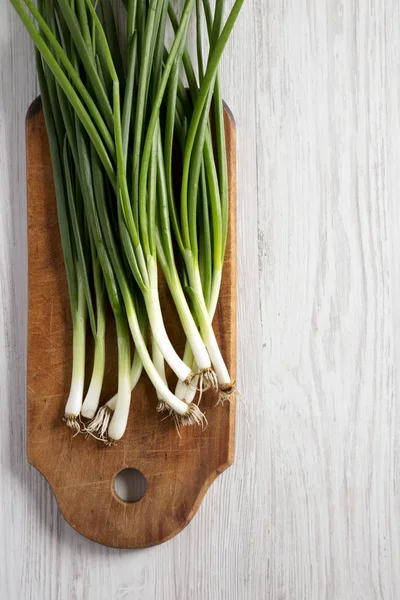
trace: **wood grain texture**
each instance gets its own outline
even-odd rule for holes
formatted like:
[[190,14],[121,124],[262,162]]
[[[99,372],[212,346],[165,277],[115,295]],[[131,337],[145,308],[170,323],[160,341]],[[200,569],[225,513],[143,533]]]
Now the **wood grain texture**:
[[62,519],[49,486],[25,461],[26,231],[24,115],[36,93],[32,48],[6,1],[0,3],[0,399],[3,428],[0,438],[1,499],[0,526],[0,579],[2,592],[10,599],[87,600],[397,600],[400,596],[400,437],[400,174],[400,6],[396,0],[248,0],[223,62],[224,95],[236,118],[238,139],[238,379],[246,406],[238,403],[235,465],[213,484],[194,520],[180,535],[164,545],[140,551],[121,551],[101,547],[78,535]]
[[[91,540],[116,548],[141,548],[162,543],[181,532],[197,511],[205,493],[217,476],[234,462],[235,401],[218,405],[218,392],[210,390],[203,396],[201,407],[208,421],[208,427],[184,427],[177,433],[174,421],[156,412],[157,396],[149,379],[143,375],[133,393],[127,430],[122,440],[114,447],[106,447],[95,439],[74,435],[61,421],[68,398],[72,371],[72,327],[69,298],[60,239],[50,154],[41,103],[39,98],[30,106],[26,121],[27,185],[28,209],[28,373],[27,378],[28,416],[28,459],[46,478],[54,493],[63,516],[73,528]],[[225,110],[225,121],[230,199],[230,224],[220,297],[213,324],[215,333],[233,380],[236,372],[236,139],[234,122],[229,112]],[[147,480],[147,489],[143,499],[134,503],[123,502],[114,491],[114,479],[124,468],[136,468]],[[112,397],[117,389],[118,357],[114,320],[111,313],[107,324],[106,347],[106,367],[102,396],[104,401]],[[170,340],[179,353],[183,355],[185,335],[178,325],[178,316],[165,281],[160,276],[159,293],[164,319]],[[87,347],[87,373],[90,377],[94,348]],[[176,382],[171,370],[167,371],[171,390]]]

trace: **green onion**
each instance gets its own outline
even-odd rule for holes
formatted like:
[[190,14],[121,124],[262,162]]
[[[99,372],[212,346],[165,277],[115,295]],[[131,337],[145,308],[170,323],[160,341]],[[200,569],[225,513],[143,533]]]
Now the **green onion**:
[[[119,38],[112,0],[39,0],[37,9],[31,0],[10,0],[36,46],[37,67],[53,168],[57,208],[71,310],[72,336],[71,387],[65,410],[65,422],[77,432],[81,431],[110,444],[122,438],[128,423],[132,392],[144,370],[154,386],[157,411],[168,410],[180,425],[207,423],[194,400],[196,393],[218,385],[221,399],[230,398],[236,393],[211,326],[220,291],[228,228],[229,194],[223,103],[218,67],[220,59],[244,0],[237,0],[224,23],[224,0],[217,0],[213,13],[209,0],[186,0],[178,16],[168,0],[126,0],[125,38]],[[106,360],[107,303],[111,307],[117,333],[118,357],[118,391],[102,406],[102,394]],[[177,326],[183,329],[186,344],[183,359],[178,354],[167,333],[159,290],[160,270],[166,280],[176,311]],[[194,68],[186,43],[190,19],[196,18],[197,72]],[[89,386],[84,397],[87,334],[93,337],[94,356]],[[174,393],[169,389],[165,369],[167,362],[178,379]],[[209,54],[205,56],[201,31],[205,19],[209,40]],[[180,181],[174,176],[177,157],[183,163]],[[167,50],[168,19],[174,32],[172,43]],[[180,76],[183,66],[189,86],[188,93]],[[135,351],[131,362],[131,342]]]
[[95,415],[99,405],[103,383],[105,367],[105,347],[106,319],[105,288],[100,265],[93,243],[91,249],[94,284],[96,300],[97,322],[94,337],[94,362],[92,375],[90,383],[81,411],[81,415],[85,418],[92,419]]

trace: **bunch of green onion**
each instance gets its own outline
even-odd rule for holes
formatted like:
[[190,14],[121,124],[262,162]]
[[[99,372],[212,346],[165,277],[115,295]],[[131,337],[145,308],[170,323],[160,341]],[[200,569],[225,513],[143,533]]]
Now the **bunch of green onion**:
[[[196,391],[218,386],[220,400],[230,399],[236,391],[213,333],[212,322],[219,296],[228,229],[229,201],[223,106],[218,69],[220,59],[244,0],[236,0],[228,16],[224,18],[225,0],[217,0],[214,8],[208,0],[183,0],[179,17],[168,0],[124,0],[124,35],[117,26],[116,9],[111,0],[39,0],[35,6],[30,0],[10,0],[35,44],[39,82],[52,159],[60,232],[70,299],[73,333],[72,381],[64,421],[76,431],[84,431],[110,442],[118,441],[126,431],[132,392],[144,369],[155,388],[159,411],[168,410],[181,425],[206,422],[195,400]],[[106,306],[109,301],[114,316],[118,345],[118,389],[115,396],[99,409],[105,369]],[[187,341],[182,358],[175,350],[166,331],[158,290],[160,270],[166,281]],[[90,384],[85,396],[85,349],[88,327],[94,339],[94,360]],[[197,55],[194,67],[186,44],[191,17],[196,19]],[[169,389],[165,374],[166,362],[178,378],[175,390]],[[209,52],[204,56],[201,20],[205,19]],[[181,169],[180,182],[173,175],[178,152]],[[169,45],[167,32],[171,27],[174,33]]]

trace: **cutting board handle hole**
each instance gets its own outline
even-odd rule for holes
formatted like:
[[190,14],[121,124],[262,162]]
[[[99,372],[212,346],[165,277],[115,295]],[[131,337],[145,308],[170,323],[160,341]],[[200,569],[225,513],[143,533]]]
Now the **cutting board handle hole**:
[[114,488],[118,497],[125,502],[132,503],[137,502],[143,498],[146,492],[147,486],[147,482],[145,477],[139,470],[132,468],[125,468],[116,475],[114,482]]

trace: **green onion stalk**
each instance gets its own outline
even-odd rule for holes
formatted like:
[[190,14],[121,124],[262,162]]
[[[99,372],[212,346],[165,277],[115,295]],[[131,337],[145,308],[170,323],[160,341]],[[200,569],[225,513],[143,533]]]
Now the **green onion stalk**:
[[[152,333],[163,356],[180,380],[190,382],[194,375],[191,370],[180,358],[171,344],[165,328],[158,292],[158,268],[154,230],[155,212],[156,172],[155,168],[150,168],[150,174],[147,169],[150,162],[156,167],[156,148],[152,150],[151,137],[154,133],[158,113],[162,100],[162,94],[168,80],[169,66],[165,65],[157,96],[153,103],[153,109],[143,153],[140,158],[141,135],[143,124],[143,108],[148,91],[145,84],[149,81],[149,67],[155,46],[152,42],[154,26],[161,14],[164,1],[153,0],[150,5],[144,41],[143,63],[140,72],[134,143],[134,181],[132,189],[136,191],[130,198],[128,189],[120,110],[120,90],[119,81],[101,24],[94,12],[93,17],[99,30],[114,86],[115,139],[116,143],[119,194],[129,239],[125,238],[132,271],[142,292],[146,306]],[[186,299],[177,279],[171,290],[185,332],[202,373],[211,372],[211,362],[189,308]],[[189,0],[183,12],[180,28],[171,51],[170,64],[179,47],[178,42],[187,30],[186,24],[190,15],[190,7],[194,0]],[[94,11],[92,4],[87,0],[90,11]],[[140,175],[136,173],[140,165]]]
[[77,431],[80,429],[77,419],[80,413],[83,400],[85,376],[86,341],[86,327],[88,308],[88,299],[91,305],[90,295],[85,297],[85,279],[86,269],[85,260],[81,261],[77,250],[78,240],[82,243],[78,224],[75,233],[69,228],[69,201],[72,195],[69,173],[65,168],[65,155],[63,162],[62,147],[58,142],[56,131],[60,125],[52,108],[51,84],[52,84],[51,75],[47,74],[38,52],[36,57],[38,76],[42,92],[42,104],[49,137],[50,152],[52,159],[61,243],[63,251],[71,309],[73,340],[71,388],[65,410],[65,419],[68,425]]
[[[235,382],[231,380],[217,345],[211,324],[217,306],[222,276],[222,270],[226,246],[228,219],[228,184],[223,109],[220,85],[217,70],[221,54],[243,3],[241,0],[236,1],[226,23],[221,35],[219,35],[222,21],[223,1],[217,3],[213,23],[209,0],[203,0],[210,41],[210,53],[207,70],[202,79],[200,72],[201,85],[199,91],[196,87],[194,71],[187,51],[184,52],[183,61],[192,97],[195,101],[186,142],[185,150],[181,200],[181,225],[177,227],[177,217],[175,217],[175,228],[182,233],[182,241],[179,245],[185,260],[189,281],[188,292],[191,294],[203,336],[217,373],[220,386],[220,401],[232,398],[236,393]],[[198,241],[196,223],[197,189],[202,166],[200,149],[204,147],[204,163],[208,174],[213,232],[213,271],[211,284],[211,296],[207,299],[207,290],[203,289],[201,266],[203,261],[199,260]],[[219,187],[217,173],[212,171],[212,144],[210,131],[206,119],[209,111],[213,88],[214,93],[216,141],[218,153]],[[197,378],[194,378],[190,386],[178,382],[175,392],[177,396],[191,401],[197,389]],[[190,364],[192,356],[189,346],[185,346],[184,360]],[[176,31],[178,21],[171,6],[170,8],[171,23]],[[200,43],[198,39],[197,49],[199,54]]]
[[[153,104],[153,108],[147,131],[147,135],[142,156],[142,161],[140,177],[140,195],[142,211],[139,211],[144,223],[148,213],[145,208],[145,191],[146,183],[149,171],[149,166],[152,147],[157,136],[159,111],[170,75],[173,70],[175,60],[178,55],[179,49],[183,50],[185,42],[184,36],[180,39],[178,45],[178,33],[186,22],[182,17],[178,27],[175,40],[165,64],[163,75],[159,87],[157,96]],[[206,319],[203,311],[198,310],[196,316],[200,323],[200,329],[208,351],[213,363],[214,368],[218,366],[220,373],[219,379],[222,386],[226,386],[231,382],[221,355],[207,314]],[[175,270],[173,262],[173,253],[169,252],[169,242],[167,241],[163,249],[167,249],[167,253],[157,253],[176,306],[179,313],[181,306],[181,297],[184,298],[183,291],[182,296],[176,294],[183,289],[179,286],[179,279],[175,274]],[[182,236],[182,239],[177,230],[175,232],[178,244],[185,258],[186,266],[189,273],[192,278],[197,275],[195,268],[195,257],[196,251],[192,252],[187,250],[187,237]],[[183,14],[185,14],[185,8],[189,11],[193,9],[194,0],[188,0],[185,5]],[[184,327],[189,343],[191,342],[191,338],[185,326],[185,315],[180,313],[182,323]],[[193,182],[193,198],[197,197],[196,184],[194,175]],[[217,59],[221,54],[224,46],[221,43],[216,53]],[[228,25],[234,20],[235,12],[233,12],[228,19]],[[200,152],[194,155],[196,160],[201,156],[201,142],[199,145]],[[219,64],[213,56],[214,67],[214,71]],[[192,223],[193,229],[196,230],[196,215]],[[163,232],[168,232],[169,227],[168,224],[163,227]],[[179,377],[179,379],[187,384],[191,382]],[[165,258],[168,260],[171,256],[171,263],[167,265]],[[197,349],[196,345],[192,345],[192,351]],[[216,246],[219,250],[218,240],[216,240]],[[229,30],[225,29],[225,38]],[[200,366],[194,351],[196,362]],[[196,292],[196,290],[191,290],[191,295]],[[185,158],[188,153],[185,147]],[[182,201],[185,195],[182,191]],[[200,88],[199,97],[200,97],[202,88]],[[204,300],[201,292],[200,298]],[[199,372],[203,372],[202,366]],[[197,290],[201,291],[201,286]],[[196,115],[196,109],[193,114]],[[184,178],[182,183],[185,184]],[[189,136],[186,144],[188,144]],[[212,382],[212,374],[210,378]],[[196,126],[194,130],[196,133]],[[209,373],[208,369],[205,370]]]
[[81,413],[82,417],[90,419],[94,418],[98,408],[102,391],[105,367],[105,358],[106,310],[106,301],[105,288],[100,263],[92,245],[93,276],[96,300],[97,321],[96,326],[96,331],[94,339],[94,362],[92,375],[89,387],[81,409]]
[[[182,226],[183,252],[189,283],[188,291],[191,297],[202,335],[217,375],[222,397],[226,398],[235,393],[235,382],[231,381],[229,373],[219,349],[212,326],[207,304],[204,298],[198,259],[197,232],[195,225],[197,220],[196,191],[200,174],[201,163],[198,157],[198,149],[204,146],[206,131],[206,125],[204,115],[207,114],[211,95],[210,92],[213,88],[221,55],[225,47],[244,0],[236,0],[219,37],[211,49],[208,65],[196,99],[185,145],[181,194],[181,220]],[[218,278],[222,271],[224,251],[224,227],[222,223],[222,214],[217,214],[221,207],[215,204],[211,208],[214,213],[213,222],[219,225],[214,234],[214,268]]]
[[[112,417],[117,405],[118,399],[118,394],[115,394],[112,398],[107,401],[96,413],[94,417],[85,425],[84,430],[85,433],[98,439],[106,442],[108,439],[108,428],[110,420]],[[139,353],[135,350],[130,373],[130,388],[133,392],[139,382],[139,381],[143,371],[143,365],[141,361]],[[145,331],[147,327],[147,321],[145,316],[142,312],[141,328],[143,337],[146,335]]]

